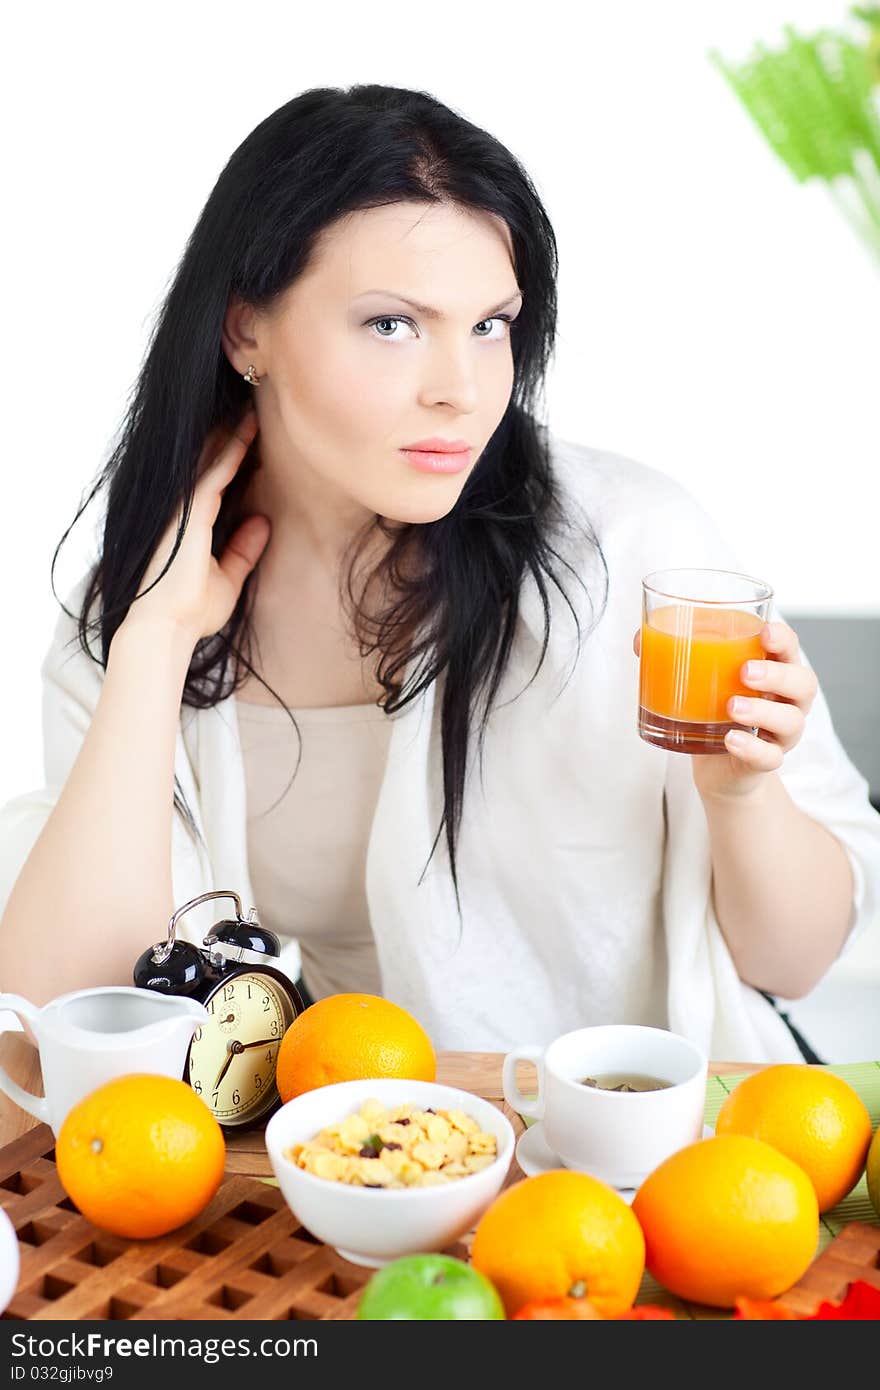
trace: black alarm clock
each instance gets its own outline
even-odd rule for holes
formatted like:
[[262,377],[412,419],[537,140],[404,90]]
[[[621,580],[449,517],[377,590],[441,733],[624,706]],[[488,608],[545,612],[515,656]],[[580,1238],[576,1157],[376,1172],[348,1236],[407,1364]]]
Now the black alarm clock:
[[[256,907],[243,918],[241,900],[235,892],[217,890],[203,894],[180,907],[170,919],[167,940],[148,948],[136,961],[133,974],[135,985],[162,993],[191,996],[204,1004],[210,1018],[196,1029],[187,1052],[183,1077],[203,1099],[225,1131],[239,1131],[262,1125],[281,1103],[275,1078],[279,1046],[285,1031],[306,1007],[295,985],[272,960],[280,954],[280,938],[259,923]],[[186,912],[211,899],[233,899],[236,917],[218,922],[203,939],[202,948],[176,938],[177,923]]]

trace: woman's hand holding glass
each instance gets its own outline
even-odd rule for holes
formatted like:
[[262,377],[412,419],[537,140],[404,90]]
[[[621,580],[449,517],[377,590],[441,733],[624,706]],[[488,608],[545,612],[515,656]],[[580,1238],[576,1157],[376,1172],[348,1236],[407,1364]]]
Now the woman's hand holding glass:
[[[756,692],[752,697],[734,696],[728,701],[727,712],[731,721],[745,727],[727,733],[724,741],[728,756],[691,754],[694,780],[700,795],[737,797],[760,790],[764,775],[782,767],[785,755],[802,739],[806,720],[818,690],[818,682],[814,670],[801,662],[799,640],[794,630],[785,622],[764,623],[760,633],[760,642],[766,654],[766,660],[745,663],[740,672],[741,682]],[[632,646],[637,657],[640,653],[640,631],[636,631]]]
[[231,617],[246,579],[257,563],[270,537],[271,525],[267,517],[257,514],[247,517],[234,532],[219,559],[212,555],[213,528],[219,513],[225,488],[232,482],[258,430],[256,410],[250,405],[232,433],[217,427],[209,433],[198,461],[198,472],[190,515],[177,553],[167,571],[163,573],[171,555],[183,513],[182,503],[152,556],[125,620],[126,627],[159,621],[190,635],[193,644],[220,631]]

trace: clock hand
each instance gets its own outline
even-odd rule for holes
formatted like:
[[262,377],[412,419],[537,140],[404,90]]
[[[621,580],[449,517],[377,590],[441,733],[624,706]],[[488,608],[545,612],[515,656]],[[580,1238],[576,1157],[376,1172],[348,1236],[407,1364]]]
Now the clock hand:
[[244,1050],[244,1046],[237,1040],[233,1040],[228,1046],[227,1055],[216,1078],[214,1086],[212,1090],[217,1091],[220,1083],[230,1066],[234,1056],[239,1054]]
[[274,1044],[281,1040],[277,1037],[262,1039],[246,1043],[241,1045],[242,1050]]

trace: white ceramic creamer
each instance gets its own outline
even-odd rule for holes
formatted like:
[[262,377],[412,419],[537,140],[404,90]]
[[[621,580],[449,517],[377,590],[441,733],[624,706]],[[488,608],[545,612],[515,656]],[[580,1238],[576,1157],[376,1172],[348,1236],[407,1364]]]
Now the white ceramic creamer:
[[156,993],[132,986],[105,986],[78,990],[58,997],[40,1008],[18,995],[0,994],[0,1009],[9,1009],[27,1022],[39,1049],[44,1089],[42,1098],[26,1091],[0,1069],[0,1089],[27,1112],[50,1125],[56,1137],[69,1110],[94,1089],[113,1078],[130,1073],[153,1073],[182,1079],[188,1046],[196,1029],[209,1017],[204,1005],[187,997]]

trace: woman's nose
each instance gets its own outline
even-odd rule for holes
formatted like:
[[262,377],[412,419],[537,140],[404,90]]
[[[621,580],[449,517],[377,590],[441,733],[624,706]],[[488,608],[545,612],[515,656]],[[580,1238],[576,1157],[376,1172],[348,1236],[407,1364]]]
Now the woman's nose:
[[472,412],[478,404],[479,394],[475,368],[467,353],[444,352],[435,356],[425,373],[421,394],[423,403],[431,405],[443,403],[451,406],[463,413]]

